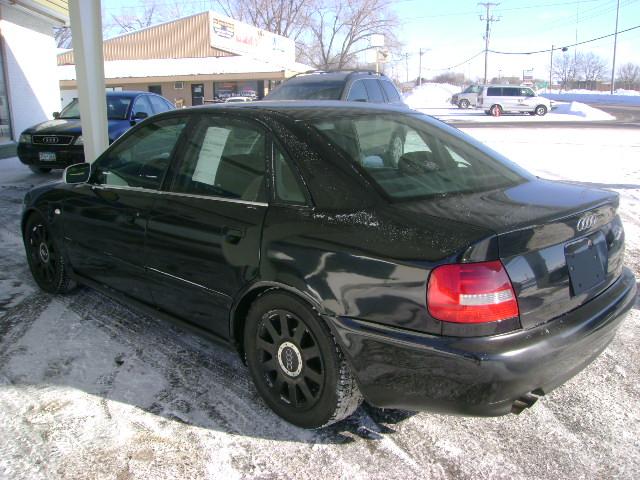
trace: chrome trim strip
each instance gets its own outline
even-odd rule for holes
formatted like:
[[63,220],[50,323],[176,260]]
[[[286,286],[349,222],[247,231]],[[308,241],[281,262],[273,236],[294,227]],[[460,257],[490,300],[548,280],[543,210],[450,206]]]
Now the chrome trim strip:
[[[74,140],[74,135],[45,134],[32,134],[32,144],[36,145],[51,146],[67,146],[73,144]],[[42,140],[46,137],[54,137],[58,139],[69,137],[69,141],[66,143],[57,141],[53,143],[47,143]],[[38,142],[35,141],[37,138]]]
[[168,273],[151,267],[145,267],[146,269],[162,275],[179,281],[199,288],[205,290],[210,293],[229,298],[231,298],[230,296],[221,292],[214,290],[202,285],[185,279]]
[[167,195],[208,200],[221,201],[231,203],[245,204],[250,205],[264,207],[268,207],[268,203],[243,200],[214,196],[197,195],[178,192],[163,191],[144,188],[145,187],[132,187],[126,186],[97,184],[99,185],[91,185],[92,188],[137,191],[145,193],[153,193],[161,195]]

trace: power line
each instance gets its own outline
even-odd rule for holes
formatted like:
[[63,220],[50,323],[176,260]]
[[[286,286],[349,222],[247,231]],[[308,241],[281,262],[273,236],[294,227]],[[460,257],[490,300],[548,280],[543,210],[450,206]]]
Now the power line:
[[[533,51],[525,52],[505,52],[501,51],[489,50],[491,53],[507,55],[528,55],[542,53],[546,53],[551,51],[551,49],[544,49],[542,50]],[[555,47],[555,49],[568,48],[596,41],[616,35],[615,31],[614,33],[609,34],[573,44],[565,45],[562,47]],[[640,24],[636,26],[627,29],[618,31],[617,35],[640,28]]]

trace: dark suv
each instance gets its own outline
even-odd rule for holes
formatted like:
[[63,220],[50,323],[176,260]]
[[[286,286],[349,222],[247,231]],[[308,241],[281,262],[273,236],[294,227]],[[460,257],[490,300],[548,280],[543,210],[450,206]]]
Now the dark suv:
[[265,97],[265,100],[335,100],[397,104],[404,104],[400,94],[391,80],[383,74],[369,71],[312,71],[294,76],[275,89]]
[[[59,113],[53,113],[54,119],[43,122],[24,130],[20,136],[17,151],[20,161],[37,173],[47,173],[53,169],[61,169],[73,164],[84,162],[83,141],[80,118],[79,100],[75,99]],[[173,104],[163,97],[152,93],[136,91],[120,91],[106,93],[109,144],[111,143],[139,121],[152,115],[174,109]]]

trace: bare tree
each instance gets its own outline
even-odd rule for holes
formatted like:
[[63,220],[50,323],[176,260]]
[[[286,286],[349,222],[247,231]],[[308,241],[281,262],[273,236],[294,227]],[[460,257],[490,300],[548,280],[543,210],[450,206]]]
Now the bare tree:
[[577,58],[578,66],[578,72],[581,78],[588,84],[592,84],[599,80],[602,80],[606,74],[608,69],[607,64],[603,58],[591,52],[588,52],[584,54],[578,54]]
[[281,35],[297,41],[309,26],[310,17],[319,0],[216,0],[218,4],[226,15],[235,19],[255,26],[273,33]]
[[560,89],[563,90],[570,88],[577,77],[577,64],[572,55],[563,54],[563,55],[556,57],[553,63],[553,68],[552,72],[554,77],[560,81]]
[[369,40],[373,35],[382,34],[389,43],[395,43],[394,29],[397,25],[397,19],[390,9],[391,0],[351,0],[347,2],[339,0],[330,0],[322,4],[317,5],[313,10],[309,27],[309,32],[303,36],[304,49],[300,53],[301,60],[323,69],[339,69],[355,65],[357,58],[357,54],[369,48]]
[[71,31],[70,27],[66,26],[59,27],[53,27],[54,37],[55,41],[58,48],[71,48]]
[[618,70],[618,77],[616,81],[620,83],[627,89],[632,89],[640,87],[640,65],[631,63],[627,63],[620,66]]

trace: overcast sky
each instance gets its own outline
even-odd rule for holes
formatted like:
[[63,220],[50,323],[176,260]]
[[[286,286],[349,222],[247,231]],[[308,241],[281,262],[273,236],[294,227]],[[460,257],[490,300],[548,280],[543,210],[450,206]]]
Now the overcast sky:
[[[492,8],[491,13],[500,20],[491,24],[492,30],[490,48],[499,51],[534,51],[572,44],[578,42],[613,33],[615,29],[616,0],[490,0],[500,5]],[[476,0],[396,0],[393,7],[400,20],[399,39],[404,45],[403,52],[409,53],[409,79],[418,77],[418,52],[421,47],[427,52],[423,55],[423,77],[431,77],[449,67],[461,63],[483,50],[485,23],[478,17],[485,12]],[[488,77],[499,76],[521,76],[523,70],[532,69],[536,78],[547,78],[549,73],[549,52],[533,55],[489,55]],[[640,63],[640,29],[618,35],[617,65],[628,62]],[[640,25],[640,0],[620,0],[619,30]],[[592,51],[610,62],[612,57],[613,36],[599,41],[579,46],[578,51]],[[483,76],[484,57],[481,53],[472,61],[453,69],[473,78]],[[143,4],[145,0],[101,0],[106,14],[118,13],[123,6],[133,9]],[[406,79],[406,63],[403,55],[387,67],[388,73],[393,73],[402,80]],[[182,0],[180,4],[195,11],[207,9],[212,2],[203,0]],[[156,0],[159,5],[172,3],[168,0]],[[573,46],[566,55],[574,55]]]

